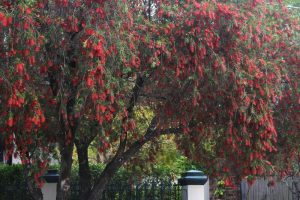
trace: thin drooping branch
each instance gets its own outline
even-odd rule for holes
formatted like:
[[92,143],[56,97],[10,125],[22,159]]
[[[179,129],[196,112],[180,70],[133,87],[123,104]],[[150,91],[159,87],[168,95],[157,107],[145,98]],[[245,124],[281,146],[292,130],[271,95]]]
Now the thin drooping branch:
[[36,185],[33,179],[29,176],[30,172],[30,170],[31,166],[29,165],[25,165],[23,169],[24,174],[26,183],[29,191],[31,195],[31,197],[35,200],[42,200],[43,198],[43,196],[40,188],[36,187]]
[[143,138],[137,141],[130,146],[123,154],[121,158],[122,160],[127,161],[137,153],[143,146],[143,145],[159,136],[166,135],[174,134],[178,134],[182,132],[184,130],[181,128],[176,128],[160,129],[156,129],[157,122],[157,118],[153,118],[151,123],[146,133]]
[[151,0],[148,0],[148,13],[149,21],[151,21]]
[[[97,131],[90,133],[88,138],[84,137],[80,137],[79,139],[75,139],[75,143],[78,151],[79,169],[80,184],[81,186],[80,199],[87,198],[87,197],[91,189],[91,181],[89,163],[88,156],[87,158],[88,147],[93,140],[96,136],[97,135]],[[132,118],[134,108],[137,102],[141,92],[141,90],[144,84],[144,77],[140,76],[138,76],[136,80],[135,85],[132,90],[132,94],[130,99],[126,110],[128,114],[123,120],[123,122],[124,122],[130,118]],[[120,143],[116,154],[112,161],[116,160],[124,151],[126,147],[127,141],[127,132],[124,132],[125,136],[124,138],[124,135],[120,137]]]
[[171,134],[175,134],[180,132],[183,130],[180,128],[158,129],[157,130],[158,120],[155,116],[151,122],[143,138],[140,139],[132,144],[126,151],[121,154],[116,154],[112,160],[108,163],[98,179],[96,180],[95,185],[88,200],[98,200],[102,198],[102,196],[103,192],[113,177],[114,175],[123,164],[129,160],[140,151],[144,144],[152,140],[160,135]]
[[129,118],[130,118],[133,112],[134,106],[136,105],[136,101],[137,102],[141,92],[141,90],[143,86],[145,81],[143,76],[139,75],[137,76],[139,77],[137,77],[135,85],[132,91],[132,95],[130,99],[129,104],[127,108],[127,110]]
[[[141,90],[143,86],[145,81],[143,76],[139,75],[138,74],[135,85],[133,89],[132,95],[129,102],[127,109],[126,108],[128,115],[122,121],[123,124],[127,119],[133,118],[132,117],[134,109],[134,108],[137,102],[141,92]],[[120,138],[120,142],[119,147],[117,151],[116,156],[117,156],[123,153],[126,147],[127,141],[127,131],[123,133],[126,135],[121,135]]]

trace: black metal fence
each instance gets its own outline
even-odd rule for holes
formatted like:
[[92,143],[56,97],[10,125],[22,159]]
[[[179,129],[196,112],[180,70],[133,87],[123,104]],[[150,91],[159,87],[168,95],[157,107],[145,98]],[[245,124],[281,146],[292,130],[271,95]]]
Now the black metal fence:
[[180,186],[169,181],[150,180],[139,184],[134,184],[130,185],[126,184],[122,185],[123,184],[117,185],[110,185],[104,193],[104,199],[107,200],[150,200],[148,199],[155,200],[181,200],[181,190]]
[[[181,200],[181,188],[182,187],[170,180],[150,179],[138,182],[132,183],[121,181],[115,181],[110,185],[107,188],[104,192],[103,197],[104,200]],[[25,182],[16,183],[10,184],[0,188],[0,200],[32,200],[27,188]],[[79,200],[79,193],[80,189],[77,181],[74,181],[71,187],[71,195],[70,200]]]
[[[106,200],[181,200],[181,186],[175,183],[170,180],[148,179],[149,180],[144,180],[138,183],[118,182],[116,181],[112,184],[107,187],[103,194],[103,199]],[[71,194],[71,200],[78,200],[79,192],[79,186],[73,184]]]

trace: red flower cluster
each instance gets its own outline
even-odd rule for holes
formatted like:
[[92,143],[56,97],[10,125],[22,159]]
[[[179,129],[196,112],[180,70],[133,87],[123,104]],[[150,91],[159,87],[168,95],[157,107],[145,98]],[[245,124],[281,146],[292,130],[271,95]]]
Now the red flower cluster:
[[12,17],[10,16],[6,16],[4,13],[0,12],[0,24],[4,27],[6,27],[12,24]]

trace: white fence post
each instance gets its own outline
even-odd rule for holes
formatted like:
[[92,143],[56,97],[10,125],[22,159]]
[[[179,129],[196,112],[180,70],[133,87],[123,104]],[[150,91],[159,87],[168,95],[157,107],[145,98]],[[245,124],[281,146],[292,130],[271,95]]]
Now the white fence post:
[[57,170],[48,170],[48,172],[47,174],[43,176],[46,182],[42,188],[43,200],[56,200],[57,190],[57,185],[59,177],[58,172]]
[[182,174],[182,178],[179,179],[179,183],[182,187],[182,200],[209,200],[209,183],[208,176],[204,175],[203,171],[191,170]]

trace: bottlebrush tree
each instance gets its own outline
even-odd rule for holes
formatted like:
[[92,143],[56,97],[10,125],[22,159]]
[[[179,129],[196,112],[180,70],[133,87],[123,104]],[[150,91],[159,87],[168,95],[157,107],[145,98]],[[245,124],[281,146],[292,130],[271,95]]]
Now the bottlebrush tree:
[[[179,146],[187,152],[196,148],[204,139],[214,141],[215,158],[222,158],[221,162],[213,164],[218,168],[236,172],[241,176],[264,173],[273,165],[268,160],[269,156],[280,150],[277,146],[279,137],[277,131],[279,126],[282,138],[299,137],[299,113],[294,111],[299,105],[299,43],[296,39],[299,32],[299,23],[290,17],[285,7],[258,1],[236,4],[228,2],[185,0],[187,1],[67,0],[28,0],[21,1],[3,0],[0,5],[0,66],[1,136],[4,137],[7,152],[13,152],[14,148],[25,166],[30,191],[35,199],[42,199],[41,191],[35,187],[30,178],[34,177],[36,183],[41,185],[40,178],[47,168],[50,154],[58,143],[60,158],[60,178],[57,189],[57,199],[67,199],[70,191],[69,181],[73,152],[75,145],[78,153],[80,184],[80,199],[100,199],[102,193],[116,171],[139,151],[145,143],[165,134],[176,134]],[[118,144],[117,150],[99,177],[92,184],[87,153],[89,145],[95,140],[102,144],[98,151],[105,152],[113,144]],[[151,112],[151,119],[144,133],[137,131],[135,110],[142,107]],[[289,131],[275,123],[275,119],[286,118],[282,114],[275,115],[278,106],[289,110]],[[296,100],[288,106],[289,99]],[[297,142],[292,144],[297,152]]]

